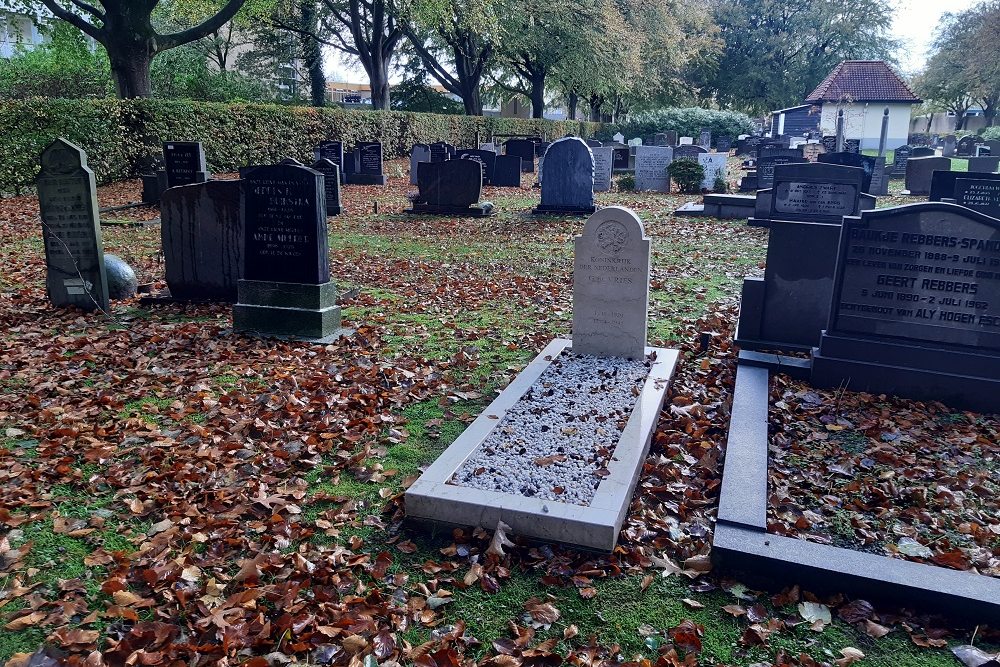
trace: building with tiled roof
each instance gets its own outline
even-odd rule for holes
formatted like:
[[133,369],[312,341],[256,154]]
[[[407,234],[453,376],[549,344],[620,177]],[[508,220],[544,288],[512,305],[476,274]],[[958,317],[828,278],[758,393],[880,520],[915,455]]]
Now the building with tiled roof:
[[821,83],[803,101],[803,105],[774,112],[772,122],[773,132],[788,134],[784,127],[797,128],[804,123],[819,131],[825,136],[836,134],[837,115],[842,109],[845,119],[845,138],[860,140],[862,149],[878,148],[883,115],[888,108],[889,121],[886,147],[890,150],[907,143],[912,106],[922,103],[903,78],[883,61],[861,60],[846,60],[837,65]]

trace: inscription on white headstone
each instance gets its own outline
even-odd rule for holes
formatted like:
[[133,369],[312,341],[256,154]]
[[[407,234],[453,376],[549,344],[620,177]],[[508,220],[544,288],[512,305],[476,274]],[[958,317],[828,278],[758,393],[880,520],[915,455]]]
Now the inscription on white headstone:
[[620,207],[606,207],[598,211],[589,218],[581,235],[575,238],[572,346],[575,353],[607,357],[642,358],[646,347],[650,258],[650,240],[646,237],[641,220],[632,210]]
[[704,175],[701,188],[710,190],[714,189],[716,178],[721,178],[726,181],[727,154],[721,153],[702,153],[697,156],[699,164],[704,168]]

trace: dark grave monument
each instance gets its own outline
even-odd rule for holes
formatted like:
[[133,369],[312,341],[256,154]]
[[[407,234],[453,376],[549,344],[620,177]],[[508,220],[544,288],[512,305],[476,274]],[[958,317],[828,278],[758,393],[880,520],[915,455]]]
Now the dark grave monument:
[[776,156],[800,158],[804,156],[800,148],[790,148],[772,144],[758,146],[757,152],[757,159],[768,157]]
[[613,171],[618,172],[626,172],[630,170],[630,148],[615,148],[613,151]]
[[958,157],[969,157],[975,155],[975,146],[983,141],[982,137],[968,135],[958,140],[957,147],[955,155]]
[[166,180],[166,187],[172,187],[201,182],[208,180],[208,172],[203,148],[201,142],[164,142],[163,150]]
[[818,161],[822,163],[856,167],[864,169],[863,192],[875,195],[887,195],[887,180],[884,175],[885,169],[885,162],[883,157],[868,156],[857,153],[842,152],[840,153],[825,153],[818,156]]
[[994,218],[1000,218],[1000,180],[979,180],[972,178],[961,178],[956,179],[953,198],[955,203],[974,210]]
[[996,155],[978,156],[968,158],[968,172],[996,172],[1000,167],[1000,154]]
[[1000,156],[1000,140],[989,140],[982,143],[988,148],[990,152],[990,156]]
[[239,332],[320,342],[329,342],[345,333],[340,328],[340,309],[336,304],[336,286],[330,281],[325,193],[322,174],[310,168],[293,165],[260,166],[247,174],[241,189],[244,241],[244,273],[238,284],[238,301],[233,310],[234,330]]
[[497,157],[496,152],[480,150],[473,150],[460,150],[456,152],[455,159],[465,159],[474,161],[480,163],[483,173],[483,184],[492,185],[494,176],[495,166]]
[[978,172],[934,171],[932,177],[930,191],[928,197],[928,201],[941,201],[955,198],[956,181],[961,178],[982,181],[993,181],[1000,182],[1000,174],[989,172]]
[[521,168],[524,173],[534,173],[535,169],[535,142],[525,139],[509,139],[504,145],[504,155],[517,156],[521,158]]
[[438,162],[450,159],[455,152],[455,147],[447,142],[434,142],[429,145],[431,159],[429,160],[432,162]]
[[534,144],[535,157],[540,159],[544,156],[545,152],[550,144],[550,142],[547,142],[539,140],[535,141]]
[[314,150],[314,160],[318,161],[324,159],[329,160],[339,167],[341,179],[341,183],[345,183],[345,168],[343,142],[328,140],[318,143]]
[[913,399],[941,401],[954,407],[1000,413],[1000,220],[954,204],[933,202],[869,211],[844,220],[829,322],[812,357],[811,383],[820,387],[842,387],[850,390],[893,394]]
[[951,167],[951,159],[943,157],[932,157],[911,157],[907,162],[905,181],[903,194],[913,196],[924,196],[930,193],[932,175],[936,171],[949,171]]
[[587,146],[593,148],[598,148],[603,147],[604,144],[600,141],[594,140],[589,138],[586,142]]
[[727,136],[720,136],[716,141],[716,151],[720,153],[728,153],[732,150],[733,142],[731,137]]
[[669,143],[669,139],[666,133],[661,132],[654,135],[653,141],[653,145],[659,146],[663,146],[674,145]]
[[411,149],[410,160],[410,185],[417,185],[417,164],[421,162],[431,162],[431,150],[429,144],[414,144]]
[[136,166],[140,176],[142,188],[140,201],[145,204],[157,204],[166,188],[166,177],[162,153],[145,156],[138,161]]
[[894,155],[890,173],[891,177],[904,177],[906,170],[906,162],[912,154],[912,148],[908,145],[904,145],[894,149]]
[[674,147],[673,155],[674,159],[680,159],[685,158],[693,160],[697,160],[699,155],[708,152],[702,146],[690,144],[691,145],[681,145]]
[[913,158],[928,157],[932,157],[936,156],[936,152],[934,149],[927,146],[914,146],[911,150],[910,157]]
[[496,187],[520,187],[520,182],[522,170],[522,158],[515,155],[497,155],[494,165],[493,181],[492,185]]
[[86,153],[80,148],[60,137],[48,146],[41,155],[41,169],[36,183],[42,224],[46,263],[46,288],[49,301],[56,307],[75,306],[85,310],[101,310],[107,312],[109,305],[108,283],[105,265],[97,201],[95,175],[88,166]]
[[756,189],[772,188],[775,170],[778,165],[797,164],[805,164],[809,162],[800,156],[786,155],[769,155],[769,156],[758,158],[756,170]]
[[706,129],[702,129],[699,134],[699,140],[697,145],[701,146],[703,148],[707,151],[711,149],[712,136],[711,131]]
[[538,215],[589,215],[595,212],[594,195],[594,158],[590,149],[580,138],[568,137],[553,142],[546,151],[542,173],[541,202],[531,213]]
[[678,142],[678,132],[674,130],[669,130],[664,133],[667,146],[676,146]]
[[[947,135],[940,140],[941,153],[943,157],[952,157],[956,155],[957,149],[957,138],[953,135]],[[937,147],[936,143],[934,147]]]
[[418,195],[413,199],[412,208],[405,212],[415,214],[424,214],[483,217],[494,214],[492,204],[480,201],[482,186],[483,171],[480,163],[470,159],[456,159],[439,162],[427,162],[418,164]]
[[237,284],[243,273],[243,229],[240,208],[241,180],[214,180],[169,189],[164,194],[161,204],[161,242],[164,260],[166,281],[169,293],[146,298],[144,302],[157,303],[176,301],[217,301],[234,303],[237,299]]
[[826,152],[830,153],[837,152],[837,137],[832,135],[826,135],[822,137],[821,142]]
[[383,172],[383,163],[382,144],[378,142],[358,142],[351,156],[347,160],[346,183],[357,185],[386,185],[387,179]]
[[873,207],[875,199],[862,193],[863,172],[860,168],[820,163],[778,165],[775,169],[773,189],[758,191],[755,217],[750,220],[752,226],[766,226],[770,229],[764,277],[744,279],[736,342],[744,348],[807,351],[817,344],[828,318],[842,218],[846,215],[857,215],[863,206]]
[[860,139],[844,139],[844,152],[853,153],[860,153]]
[[324,159],[319,159],[313,164],[311,168],[323,174],[327,216],[333,216],[340,215],[342,211],[340,185],[340,170],[338,166],[330,160]]

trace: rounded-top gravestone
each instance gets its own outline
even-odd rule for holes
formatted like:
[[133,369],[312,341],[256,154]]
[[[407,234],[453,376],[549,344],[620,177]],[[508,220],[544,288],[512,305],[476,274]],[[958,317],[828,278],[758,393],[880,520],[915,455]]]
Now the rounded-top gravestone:
[[138,288],[138,280],[136,274],[130,265],[119,257],[113,254],[105,254],[104,259],[108,288],[109,298],[113,300],[126,299],[135,296]]
[[591,149],[582,139],[575,137],[566,137],[550,144],[545,154],[542,170],[542,183],[541,204],[533,211],[538,214],[556,213],[573,214],[589,214],[594,212],[594,176],[595,172],[594,159]]

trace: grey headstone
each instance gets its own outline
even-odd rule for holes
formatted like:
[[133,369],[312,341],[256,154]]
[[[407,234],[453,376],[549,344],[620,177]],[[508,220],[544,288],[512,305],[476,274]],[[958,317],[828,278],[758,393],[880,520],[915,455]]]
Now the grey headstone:
[[929,195],[931,186],[931,179],[934,171],[949,171],[951,166],[951,159],[943,157],[911,157],[907,162],[905,182],[905,189],[912,195]]
[[727,181],[727,155],[723,153],[702,153],[697,156],[697,160],[704,170],[704,175],[701,187],[706,190],[714,190],[716,180],[720,177],[723,181]]
[[575,239],[572,341],[574,353],[606,357],[643,358],[646,346],[650,260],[650,242],[637,215],[629,209],[608,206],[593,214],[588,220],[581,235]]
[[108,311],[109,297],[100,226],[94,173],[87,165],[86,152],[61,137],[48,146],[41,155],[41,170],[37,182],[37,186],[46,258],[46,284],[49,301],[56,307],[76,306],[86,310],[100,309]]
[[431,162],[431,150],[429,145],[425,144],[413,144],[410,156],[410,181],[411,185],[417,185],[417,164],[421,162]]
[[669,193],[670,189],[670,182],[667,169],[673,159],[673,148],[669,147],[643,146],[637,146],[635,156],[635,186],[637,191],[655,191]]
[[592,148],[594,163],[594,192],[606,192],[611,189],[612,179],[612,175],[614,164],[614,154],[617,149],[608,147]]
[[968,158],[968,172],[997,172],[1000,167],[1000,154],[987,156],[973,157]]
[[166,281],[172,297],[178,299],[235,302],[237,295],[237,282],[242,276],[243,231],[240,208],[241,180],[219,180],[173,188],[165,192],[161,205],[161,244],[164,257]]
[[340,169],[336,164],[329,160],[321,158],[314,163],[311,168],[323,174],[327,216],[333,216],[340,215],[342,211],[341,200],[341,182]]

